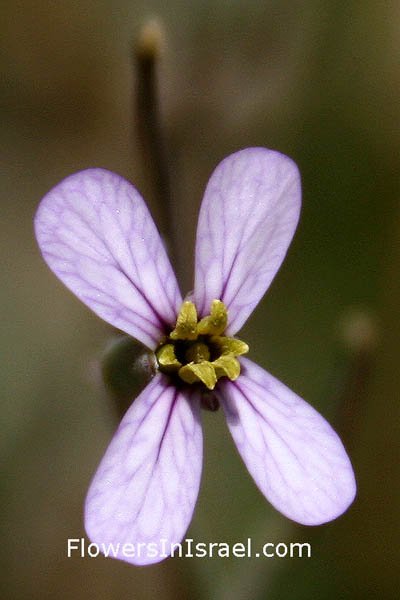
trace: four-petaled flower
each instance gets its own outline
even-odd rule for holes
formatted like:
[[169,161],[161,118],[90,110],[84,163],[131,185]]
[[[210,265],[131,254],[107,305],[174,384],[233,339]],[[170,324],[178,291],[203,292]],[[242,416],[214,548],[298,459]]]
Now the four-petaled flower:
[[[307,403],[252,361],[236,357],[247,352],[247,345],[234,337],[265,293],[282,262],[297,225],[301,199],[300,179],[297,167],[287,156],[264,148],[249,148],[230,155],[219,164],[208,182],[199,217],[196,245],[194,290],[184,303],[159,233],[138,190],[120,176],[102,169],[88,169],[66,178],[43,198],[35,219],[36,236],[45,261],[66,286],[105,321],[136,338],[157,354],[158,372],[128,409],[100,464],[87,494],[84,525],[91,541],[120,548],[117,557],[135,564],[149,564],[161,560],[158,549],[181,541],[189,525],[199,491],[202,463],[201,397],[210,388],[225,412],[227,423],[242,458],[260,490],[276,509],[294,521],[312,526],[332,520],[345,511],[354,498],[356,486],[352,467],[341,441],[328,423]],[[131,557],[121,552],[125,543],[142,544],[142,551]]]

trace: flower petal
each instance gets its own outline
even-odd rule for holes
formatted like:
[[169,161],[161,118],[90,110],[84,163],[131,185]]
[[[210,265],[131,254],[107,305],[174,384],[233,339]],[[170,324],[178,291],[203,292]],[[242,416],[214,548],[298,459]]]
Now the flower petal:
[[[124,417],[100,464],[90,487],[86,501],[85,526],[89,538],[98,545],[105,555],[110,544],[112,549],[110,555],[134,564],[149,564],[161,561],[170,553],[170,545],[181,541],[191,520],[199,490],[202,462],[202,435],[198,391],[183,392],[170,385],[164,375],[158,374],[135,401]],[[123,544],[133,544],[135,556],[127,556]]]
[[266,291],[284,258],[298,222],[301,199],[301,188],[299,172],[294,162],[278,152],[262,148],[249,148],[230,155],[221,162],[212,174],[206,189],[199,217],[196,246],[194,299],[201,318],[208,313],[212,300],[219,299],[226,305],[229,315],[227,335],[234,335],[241,327]]
[[319,413],[280,382],[250,360],[241,358],[242,373],[236,382],[224,381],[217,394],[226,414],[228,425],[239,452],[258,487],[275,508],[291,519],[305,525],[317,525],[334,519],[344,512],[353,500],[357,489],[352,466],[340,439],[331,427]]
[[138,339],[152,349],[156,347],[166,327],[173,328],[181,301],[181,296],[176,279],[157,229],[141,196],[131,184],[116,174],[102,169],[89,169],[69,176],[49,192],[42,200],[35,218],[36,237],[45,260],[61,281],[98,315],[113,325]]

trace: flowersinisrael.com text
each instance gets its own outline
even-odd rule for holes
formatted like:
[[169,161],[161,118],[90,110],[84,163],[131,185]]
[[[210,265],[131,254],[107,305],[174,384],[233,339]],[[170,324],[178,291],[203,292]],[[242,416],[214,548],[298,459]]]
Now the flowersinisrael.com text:
[[252,538],[248,538],[245,542],[228,543],[224,542],[195,542],[190,538],[184,540],[180,543],[176,543],[169,546],[166,539],[161,539],[159,544],[153,542],[125,543],[87,543],[86,538],[68,538],[67,543],[67,557],[77,556],[94,558],[102,554],[107,557],[120,558],[122,559],[147,556],[149,558],[164,558],[176,556],[190,558],[214,557],[225,558],[233,557],[244,558],[259,557],[268,558],[311,558],[311,544],[306,542],[280,542],[276,543],[268,542],[257,548],[253,548]]

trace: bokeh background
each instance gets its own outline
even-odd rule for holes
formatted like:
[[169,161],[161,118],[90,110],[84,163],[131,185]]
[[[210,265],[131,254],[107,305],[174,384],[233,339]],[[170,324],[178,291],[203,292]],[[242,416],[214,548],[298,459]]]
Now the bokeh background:
[[[398,598],[399,585],[399,355],[400,247],[399,243],[400,103],[400,5],[395,2],[343,0],[203,0],[158,2],[154,0],[7,0],[1,3],[0,103],[1,107],[1,374],[3,430],[1,448],[2,597],[9,599],[118,599],[151,600],[156,598],[225,599],[319,599]],[[342,435],[355,467],[360,492],[352,508],[337,521],[314,529],[292,524],[269,506],[253,484],[236,452],[220,412],[204,414],[205,462],[200,497],[188,536],[200,541],[305,542],[312,543],[312,558],[231,559],[176,559],[140,569],[108,558],[66,558],[67,538],[83,536],[82,509],[88,484],[117,424],[113,407],[101,386],[98,360],[113,331],[85,307],[54,277],[41,258],[33,234],[32,219],[40,198],[62,178],[75,171],[97,165],[116,171],[134,182],[148,200],[155,218],[162,224],[162,211],[156,201],[151,179],[144,169],[132,106],[136,83],[131,46],[143,23],[154,16],[163,22],[164,40],[158,80],[172,186],[171,227],[180,241],[177,263],[183,291],[190,289],[197,213],[206,181],[219,160],[239,148],[260,144],[289,154],[299,165],[303,180],[304,202],[301,222],[286,260],[266,296],[242,331],[253,358],[318,408]]]

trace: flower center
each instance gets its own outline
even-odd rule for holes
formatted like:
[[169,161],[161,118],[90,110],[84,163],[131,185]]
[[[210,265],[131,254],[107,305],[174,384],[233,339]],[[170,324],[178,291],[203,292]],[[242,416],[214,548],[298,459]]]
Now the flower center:
[[190,301],[184,301],[180,310],[175,327],[156,351],[156,355],[160,371],[169,374],[176,375],[185,382],[191,384],[201,382],[209,389],[213,390],[219,378],[225,376],[234,381],[240,375],[240,365],[237,356],[247,353],[249,349],[247,344],[235,338],[226,337],[222,335],[227,326],[228,316],[224,303],[219,300],[212,300],[210,314],[199,321],[195,304]]

